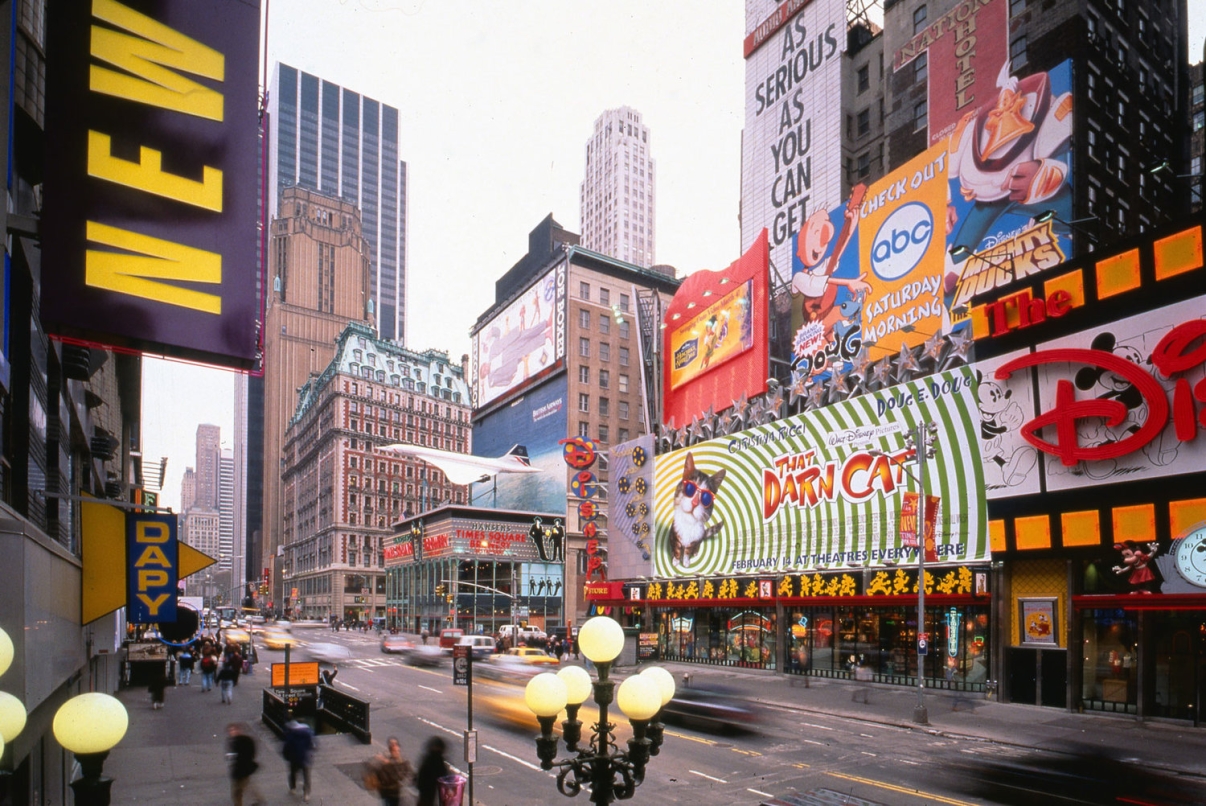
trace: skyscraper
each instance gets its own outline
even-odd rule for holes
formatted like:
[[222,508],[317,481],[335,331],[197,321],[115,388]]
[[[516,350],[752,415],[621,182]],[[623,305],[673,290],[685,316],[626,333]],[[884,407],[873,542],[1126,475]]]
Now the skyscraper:
[[655,197],[654,162],[649,155],[649,130],[642,124],[640,113],[627,106],[605,111],[595,122],[594,131],[586,145],[586,174],[580,192],[581,246],[647,269],[655,263]]
[[222,449],[219,461],[218,508],[219,516],[218,539],[219,560],[218,568],[225,571],[234,568],[233,542],[234,506],[235,497],[234,482],[235,473],[233,451],[229,449]]
[[[352,203],[299,187],[288,187],[281,193],[280,214],[270,225],[269,289],[265,326],[265,353],[262,408],[262,502],[263,520],[260,552],[261,568],[271,568],[278,558],[277,550],[281,543],[283,445],[288,424],[296,409],[298,389],[314,374],[321,373],[335,355],[336,339],[350,321],[366,325],[371,317],[368,307],[371,246],[361,235],[360,220]],[[274,585],[279,583],[280,575],[273,572]]]
[[210,424],[202,424],[197,427],[196,438],[196,494],[195,505],[199,508],[216,510],[218,506],[218,482],[219,460],[221,455],[219,426]]
[[269,99],[271,128],[269,168],[270,217],[281,215],[278,205],[284,187],[299,185],[354,204],[360,210],[364,237],[370,246],[372,266],[371,297],[381,338],[405,340],[406,164],[398,159],[399,110],[287,65],[277,63]]

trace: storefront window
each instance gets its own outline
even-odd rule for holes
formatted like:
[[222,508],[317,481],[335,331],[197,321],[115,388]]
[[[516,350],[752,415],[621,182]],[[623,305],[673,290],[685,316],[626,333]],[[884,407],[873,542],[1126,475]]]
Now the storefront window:
[[1136,614],[1125,610],[1099,609],[1083,611],[1083,680],[1081,698],[1085,708],[1091,710],[1137,713],[1138,625]]
[[[916,681],[916,608],[907,606],[889,607],[827,608],[791,608],[786,611],[787,673],[851,679],[868,674],[875,681],[911,685]],[[988,676],[989,619],[987,607],[945,607],[926,609],[926,628],[931,637],[930,652],[925,658],[925,675],[931,687],[982,691]]]

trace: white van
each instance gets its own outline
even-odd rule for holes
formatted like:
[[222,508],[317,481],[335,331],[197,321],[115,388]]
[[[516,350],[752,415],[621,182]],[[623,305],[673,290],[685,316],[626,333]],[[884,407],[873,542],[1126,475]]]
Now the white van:
[[471,649],[471,654],[474,660],[484,660],[489,658],[495,651],[495,644],[494,639],[488,636],[480,635],[464,635],[457,642],[457,646],[469,646]]
[[[501,626],[499,631],[501,637],[514,639],[517,634],[519,641],[530,640],[544,640],[548,637],[543,630],[535,626],[520,626],[508,624]],[[516,642],[512,640],[512,646]]]

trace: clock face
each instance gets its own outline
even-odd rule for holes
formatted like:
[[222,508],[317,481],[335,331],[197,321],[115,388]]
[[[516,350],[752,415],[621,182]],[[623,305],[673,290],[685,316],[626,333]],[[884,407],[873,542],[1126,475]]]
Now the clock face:
[[1184,579],[1191,584],[1199,587],[1206,588],[1206,526],[1196,530],[1178,541],[1176,556],[1176,569]]

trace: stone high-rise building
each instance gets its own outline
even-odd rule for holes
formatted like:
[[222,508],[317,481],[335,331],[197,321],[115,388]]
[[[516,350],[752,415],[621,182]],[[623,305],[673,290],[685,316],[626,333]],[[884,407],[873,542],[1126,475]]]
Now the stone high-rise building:
[[595,122],[594,131],[586,145],[586,173],[580,189],[581,246],[644,268],[655,264],[655,194],[654,165],[649,148],[649,130],[641,121],[640,112],[626,106],[605,111]]
[[195,506],[216,511],[218,504],[219,462],[221,453],[219,425],[202,424],[197,427],[196,438],[196,495]]
[[[283,468],[282,450],[286,430],[296,408],[297,391],[313,375],[321,373],[335,356],[336,340],[349,322],[371,323],[370,243],[362,236],[359,213],[354,205],[301,187],[287,187],[279,200],[281,215],[271,223],[269,250],[269,289],[265,327],[263,447],[263,512],[261,568],[274,568],[281,537],[281,475]],[[282,590],[274,590],[274,601],[280,601]],[[274,585],[279,585],[280,576],[273,570]]]

